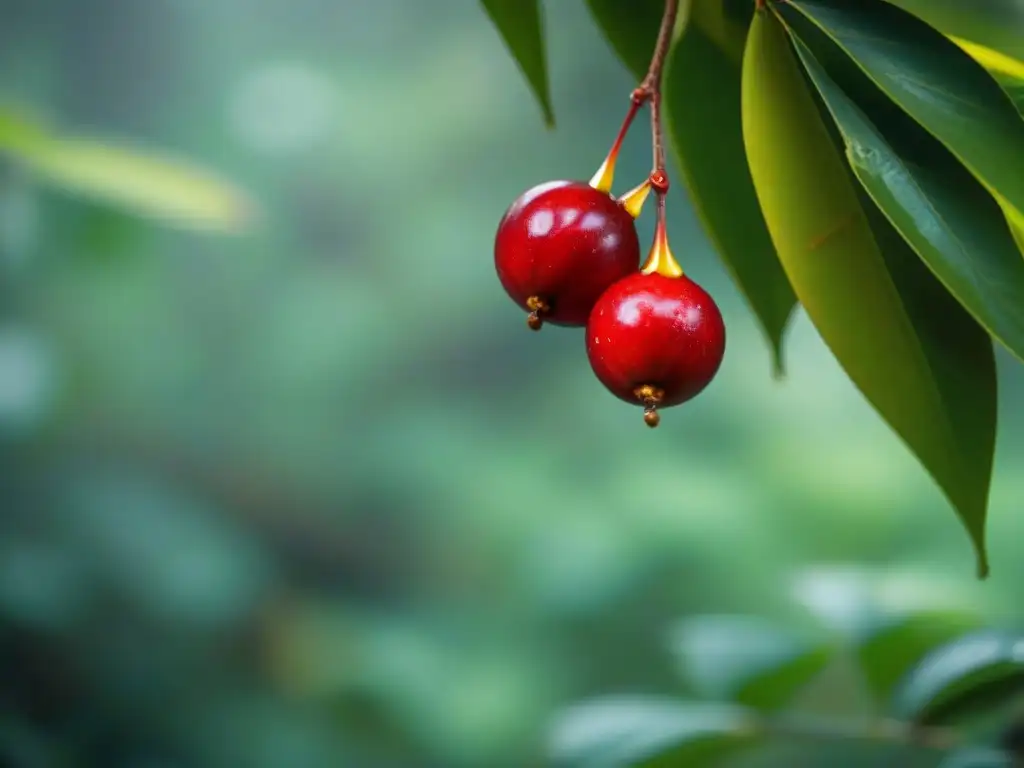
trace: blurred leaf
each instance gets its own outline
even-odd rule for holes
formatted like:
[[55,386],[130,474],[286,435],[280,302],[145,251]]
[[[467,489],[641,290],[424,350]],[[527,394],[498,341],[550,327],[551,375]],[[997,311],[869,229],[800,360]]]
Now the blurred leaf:
[[482,4],[520,68],[541,108],[546,125],[552,128],[555,123],[548,77],[541,4],[539,0],[481,0]]
[[810,52],[799,43],[796,50],[841,132],[846,146],[846,159],[870,197],[908,243],[972,316],[1019,358],[1024,361],[1024,262],[998,205],[951,154],[921,131],[903,146],[913,155],[905,156],[895,149],[857,106],[826,73]]
[[655,45],[665,6],[664,0],[635,0],[625,3],[620,0],[587,0],[587,4],[596,23],[618,57],[638,82],[645,77]]
[[1024,633],[993,630],[981,630],[955,640],[935,649],[924,658],[900,687],[894,700],[894,711],[898,716],[924,724],[943,723],[962,715],[965,711],[983,706],[991,706],[1009,690],[1019,692],[1024,689]]
[[673,634],[673,645],[686,676],[704,697],[739,703],[760,710],[776,710],[790,703],[794,696],[824,668],[831,656],[831,649],[823,644],[813,643],[769,622],[742,616],[698,616],[679,623]]
[[764,12],[755,15],[743,67],[743,132],[754,183],[775,246],[800,303],[852,381],[931,473],[958,513],[974,544],[980,576],[988,573],[984,534],[994,446],[995,408],[995,376],[993,354],[987,337],[896,238],[882,245],[813,100],[781,23]]
[[953,42],[920,19],[882,0],[864,0],[858,3],[843,3],[838,0],[787,0],[828,34],[884,92],[956,155],[990,192],[997,192],[1018,212],[1024,211],[1024,174],[1020,174],[1019,161],[1024,154],[1024,122],[1007,96],[985,69]]
[[976,615],[965,612],[950,612],[930,611],[902,616],[881,615],[861,628],[856,638],[858,660],[866,682],[878,702],[885,703],[890,702],[893,692],[914,666],[933,649],[982,625],[982,620]]
[[641,768],[683,768],[714,765],[713,761],[749,744],[757,736],[756,723],[744,709],[729,706],[694,704],[650,697],[609,697],[573,706],[556,718],[549,740],[549,750],[554,764],[566,768]]
[[955,751],[947,755],[937,768],[1013,768],[1013,758],[1002,751],[990,748],[970,746]]
[[[752,182],[743,143],[740,110],[740,64],[714,43],[706,27],[707,19],[723,15],[721,0],[693,0],[688,22],[667,63],[664,91],[666,131],[675,153],[692,202],[706,233],[753,311],[769,343],[776,375],[783,373],[782,337],[796,301],[767,229]],[[748,24],[732,23],[719,29],[742,52]]]
[[251,222],[253,205],[241,190],[210,172],[180,159],[136,151],[109,143],[83,138],[62,138],[51,135],[42,126],[12,112],[4,111],[0,113],[0,153],[7,154],[41,181],[65,190],[184,228],[215,231],[239,231]]
[[721,0],[721,2],[690,2],[687,25],[696,25],[701,31],[725,56],[733,64],[737,67],[741,64],[746,35],[752,18],[753,4],[744,0]]

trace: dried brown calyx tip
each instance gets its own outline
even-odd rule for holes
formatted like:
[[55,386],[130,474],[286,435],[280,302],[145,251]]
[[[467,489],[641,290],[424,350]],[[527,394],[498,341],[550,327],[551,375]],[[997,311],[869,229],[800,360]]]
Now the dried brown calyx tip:
[[542,314],[550,310],[550,306],[538,296],[531,296],[526,300],[526,305],[530,312],[527,318],[527,324],[531,330],[538,331],[542,328],[543,324]]
[[664,395],[664,391],[660,388],[649,385],[643,385],[634,389],[634,394],[644,407],[644,422],[651,428],[657,427],[660,423],[660,416],[657,410],[657,406],[663,401]]

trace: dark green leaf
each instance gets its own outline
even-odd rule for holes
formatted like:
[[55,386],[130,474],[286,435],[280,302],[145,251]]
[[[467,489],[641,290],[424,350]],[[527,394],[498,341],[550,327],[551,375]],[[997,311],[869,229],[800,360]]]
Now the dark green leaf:
[[980,703],[991,706],[1000,694],[1011,690],[1024,691],[1024,634],[993,630],[983,630],[962,637],[934,650],[923,659],[901,686],[894,700],[894,711],[898,716],[921,723],[944,723]]
[[795,695],[824,668],[831,656],[831,649],[825,645],[787,631],[769,622],[743,616],[699,616],[681,622],[673,631],[672,644],[684,674],[701,696],[722,701],[731,701],[764,711],[776,710],[790,703]]
[[806,68],[842,134],[848,162],[869,196],[926,264],[975,319],[1019,358],[1024,360],[1024,262],[1001,210],[988,194],[950,153],[920,129],[908,137],[895,134],[891,144],[853,101],[833,81],[806,47],[799,42],[796,47]]
[[549,746],[553,764],[567,768],[683,768],[712,765],[712,761],[747,745],[757,736],[756,723],[748,712],[740,708],[687,703],[648,697],[610,697],[574,706],[559,716],[552,729]]
[[773,245],[753,187],[743,142],[740,111],[740,60],[731,58],[728,49],[716,44],[708,30],[709,24],[718,23],[717,34],[724,35],[727,45],[742,52],[750,17],[743,23],[723,18],[721,0],[693,0],[688,22],[669,59],[664,87],[666,130],[696,212],[708,236],[753,311],[771,347],[775,372],[782,373],[782,338],[796,300]]
[[787,0],[830,36],[890,98],[947,147],[1003,205],[1024,213],[1024,174],[1020,173],[1019,162],[1024,153],[1024,122],[1008,97],[984,68],[957,45],[923,21],[882,0],[864,0],[852,4],[841,0]]
[[1024,24],[1024,5],[1017,0],[918,0],[886,0],[892,4],[911,13],[946,35],[956,36],[974,41],[1012,56],[1024,57],[1024,40],[1019,32]]
[[550,127],[554,126],[554,117],[548,77],[546,52],[540,0],[481,0],[482,4],[523,73],[541,108],[545,122]]
[[643,79],[647,72],[658,34],[665,6],[664,0],[633,0],[626,2],[619,0],[587,0],[588,7],[596,23],[616,54],[638,82]]
[[933,649],[982,625],[982,620],[976,615],[965,612],[947,612],[933,611],[902,616],[884,615],[877,617],[876,621],[864,625],[856,638],[858,660],[869,688],[879,703],[890,702],[894,690],[916,664]]
[[995,380],[993,352],[987,336],[903,244],[898,235],[880,244],[876,238],[887,230],[868,218],[852,179],[817,109],[781,23],[768,13],[758,13],[748,39],[743,70],[743,132],[754,183],[774,244],[799,301],[850,378],[931,473],[958,513],[976,548],[979,575],[988,574],[984,534],[994,444]]

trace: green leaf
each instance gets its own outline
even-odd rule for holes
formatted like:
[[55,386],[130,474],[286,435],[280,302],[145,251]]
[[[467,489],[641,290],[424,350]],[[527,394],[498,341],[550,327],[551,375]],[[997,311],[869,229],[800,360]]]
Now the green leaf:
[[587,768],[684,768],[711,765],[713,761],[750,744],[757,736],[756,722],[746,710],[730,706],[695,704],[651,697],[609,697],[577,705],[562,713],[555,721],[549,739],[549,750],[555,766]]
[[539,0],[481,0],[483,6],[518,65],[541,108],[546,126],[553,127],[555,123],[548,77],[541,4]]
[[0,153],[8,155],[41,182],[139,215],[151,217],[179,227],[199,230],[240,231],[250,223],[254,214],[254,205],[240,189],[210,172],[183,160],[130,149],[126,147],[85,138],[62,138],[53,136],[38,124],[9,112],[0,112]]
[[593,18],[615,53],[638,82],[644,78],[647,72],[658,34],[665,6],[664,0],[633,0],[626,2],[619,0],[586,0]]
[[684,675],[702,697],[722,701],[730,701],[764,711],[777,710],[789,704],[797,693],[824,669],[830,658],[832,649],[828,646],[787,631],[769,622],[749,616],[696,616],[682,622],[674,629],[672,646],[676,652]]
[[891,4],[913,14],[944,34],[969,39],[1012,56],[1024,56],[1024,43],[1019,31],[1024,23],[1024,6],[1017,0],[972,0],[968,2],[961,0],[886,0]]
[[894,712],[899,716],[918,723],[930,724],[947,723],[965,711],[984,703],[990,706],[1006,691],[1024,691],[1024,634],[988,629],[969,634],[932,651],[913,671],[901,687],[894,701]]
[[944,144],[991,193],[997,193],[1016,212],[1024,212],[1024,174],[1020,174],[1020,159],[1024,154],[1024,122],[1003,89],[979,63],[944,35],[916,17],[882,0],[863,0],[854,4],[837,0],[786,0],[831,37],[894,102]]
[[994,446],[995,408],[995,368],[992,348],[987,336],[935,280],[897,235],[879,247],[877,223],[870,221],[850,177],[813,100],[780,21],[763,12],[755,16],[743,63],[743,133],[754,184],[775,246],[799,301],[852,381],[930,472],[958,513],[973,542],[980,576],[988,573],[984,531]]
[[[691,16],[667,63],[664,87],[665,128],[693,204],[704,229],[756,317],[770,345],[775,373],[783,373],[782,344],[784,332],[796,301],[769,234],[753,187],[743,142],[740,111],[740,63],[714,41],[706,26],[723,13],[721,0],[692,0]],[[734,47],[742,51],[749,22],[721,25],[717,32],[726,35]]]
[[1024,263],[1000,207],[949,152],[915,125],[890,134],[894,140],[891,144],[838,84],[832,80],[812,54],[801,42],[797,44],[797,52],[843,136],[848,164],[872,200],[939,279],[973,317],[1020,359],[1024,361]]
[[952,611],[931,611],[906,615],[880,615],[872,622],[863,626],[855,639],[858,660],[868,687],[878,702],[888,704],[898,686],[916,664],[933,649],[969,631],[979,628],[984,623],[980,617],[972,613]]
[[1015,768],[1013,759],[1001,750],[989,747],[966,746],[947,754],[937,768]]

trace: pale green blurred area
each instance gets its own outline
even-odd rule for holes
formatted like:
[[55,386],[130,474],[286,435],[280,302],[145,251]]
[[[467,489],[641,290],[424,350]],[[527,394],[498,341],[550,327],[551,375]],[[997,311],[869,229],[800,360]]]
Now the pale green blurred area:
[[[1021,619],[1018,587],[1024,576],[1024,372],[1002,354],[1001,421],[990,521],[992,579],[979,585],[967,538],[938,490],[848,382],[802,314],[789,330],[786,381],[772,381],[766,344],[705,240],[681,191],[670,199],[673,245],[689,272],[720,299],[729,327],[728,355],[715,385],[651,432],[632,408],[607,395],[588,370],[580,332],[553,329],[532,335],[493,275],[492,233],[506,205],[525,187],[554,177],[589,178],[612,141],[632,86],[577,2],[548,4],[551,62],[558,130],[546,133],[525,84],[477,4],[452,0],[87,0],[5,0],[0,7],[0,95],[73,128],[173,149],[215,168],[249,190],[264,212],[257,230],[237,238],[182,234],[47,191],[8,171],[0,188],[0,763],[11,766],[472,768],[539,765],[546,723],[561,706],[601,692],[681,693],[665,644],[671,622],[694,612],[749,613],[800,623],[814,606],[842,613],[830,569],[865,568],[894,583],[892,595],[978,606],[999,623]],[[632,187],[648,170],[645,129],[629,141],[616,189]]]

